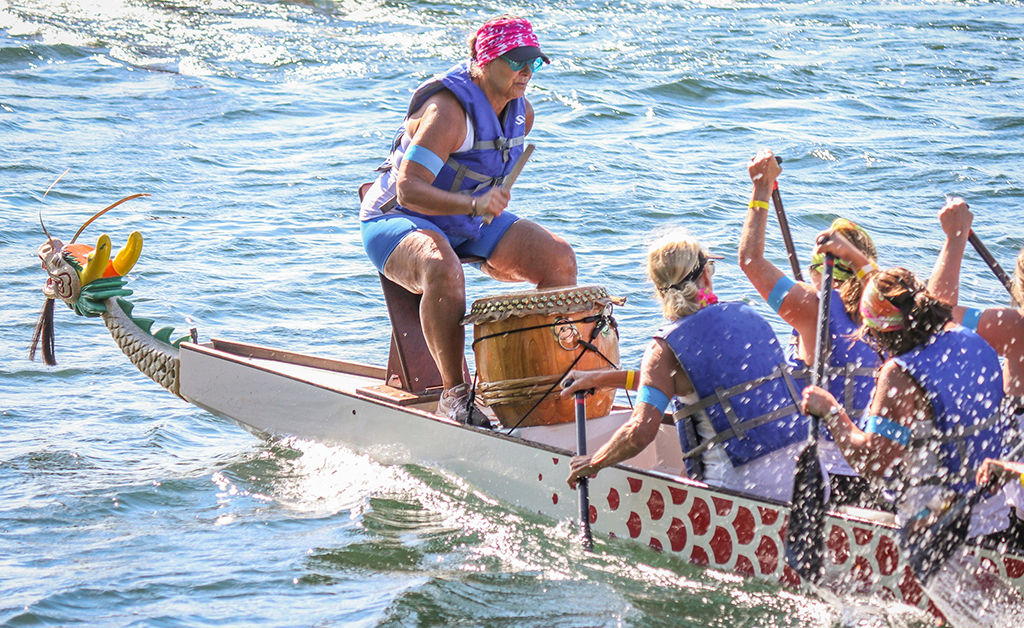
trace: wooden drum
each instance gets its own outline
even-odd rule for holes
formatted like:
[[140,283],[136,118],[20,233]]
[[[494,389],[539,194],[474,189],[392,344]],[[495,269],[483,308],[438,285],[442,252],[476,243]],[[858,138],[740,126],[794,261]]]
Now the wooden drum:
[[[612,314],[612,304],[621,305],[625,300],[609,296],[602,286],[576,286],[567,288],[522,291],[481,299],[474,302],[462,324],[474,323],[474,349],[478,374],[477,399],[491,408],[505,427],[545,425],[574,422],[574,399],[560,399],[560,381],[570,369],[587,370],[617,368],[619,360],[618,333]],[[600,390],[587,398],[587,419],[601,417],[611,412],[615,390]],[[593,345],[598,352],[586,349],[581,340]]]

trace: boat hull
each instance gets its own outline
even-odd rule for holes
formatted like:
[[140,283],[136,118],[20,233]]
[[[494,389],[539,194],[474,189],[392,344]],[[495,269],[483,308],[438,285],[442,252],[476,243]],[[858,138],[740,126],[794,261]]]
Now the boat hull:
[[[216,341],[211,346],[181,345],[181,395],[190,402],[233,421],[262,438],[292,437],[345,446],[385,464],[417,464],[449,471],[490,496],[560,521],[578,517],[577,495],[566,484],[573,440],[570,431],[545,444],[505,433],[460,425],[429,413],[429,405],[406,405],[381,399],[375,393],[383,380],[385,370]],[[639,457],[646,468],[623,464],[604,470],[590,482],[590,521],[595,534],[633,540],[697,564],[799,587],[801,578],[785,564],[784,542],[788,505],[709,487],[686,478],[656,470],[680,462],[649,450]],[[900,555],[895,527],[882,512],[829,513],[826,520],[827,534],[826,580],[833,589],[866,591],[939,614]],[[1024,556],[976,549],[983,565],[1024,591]],[[588,434],[591,447],[601,446],[617,424],[614,416],[591,423],[601,427]],[[526,428],[534,431],[572,426]],[[620,424],[627,413],[619,413]]]

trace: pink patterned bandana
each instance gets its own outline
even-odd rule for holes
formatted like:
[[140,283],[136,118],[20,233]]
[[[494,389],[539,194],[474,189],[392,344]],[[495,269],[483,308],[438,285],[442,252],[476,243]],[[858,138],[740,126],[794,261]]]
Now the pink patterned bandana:
[[882,332],[899,330],[904,328],[904,317],[901,311],[884,297],[878,290],[874,281],[869,281],[865,287],[861,299],[859,309],[864,326]]
[[532,29],[531,25],[526,19],[513,17],[501,17],[485,23],[477,32],[475,47],[477,64],[482,67],[508,51],[520,47],[532,47],[537,48],[539,54],[539,43]]

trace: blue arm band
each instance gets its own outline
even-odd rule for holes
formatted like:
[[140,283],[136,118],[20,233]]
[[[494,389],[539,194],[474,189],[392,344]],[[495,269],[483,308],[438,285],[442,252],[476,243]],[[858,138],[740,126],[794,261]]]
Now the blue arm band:
[[885,418],[876,415],[872,415],[867,418],[867,424],[864,432],[877,434],[887,439],[905,446],[909,445],[911,436],[911,430],[907,427]]
[[659,412],[664,413],[669,404],[669,398],[663,392],[656,388],[649,386],[642,386],[639,390],[637,399],[637,403],[643,402],[655,407]]
[[793,280],[784,275],[778,281],[767,298],[767,302],[774,311],[778,313],[785,298],[795,284]]
[[969,308],[964,313],[962,321],[962,326],[976,332],[978,327],[982,310],[975,308]]
[[430,150],[420,145],[412,145],[407,150],[404,155],[403,159],[415,162],[427,168],[432,174],[436,176],[443,166],[444,162],[441,158]]

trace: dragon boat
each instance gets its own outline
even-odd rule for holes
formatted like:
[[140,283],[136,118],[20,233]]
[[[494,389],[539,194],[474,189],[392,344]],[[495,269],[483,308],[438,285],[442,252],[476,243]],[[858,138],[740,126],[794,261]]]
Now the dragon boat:
[[[393,328],[390,361],[385,367],[219,339],[200,343],[195,329],[173,341],[170,327],[152,332],[153,321],[134,315],[125,276],[141,255],[142,235],[133,231],[125,247],[112,258],[110,237],[102,235],[94,247],[49,238],[37,252],[49,277],[43,290],[48,302],[37,326],[32,353],[40,339],[47,363],[53,363],[53,303],[60,298],[78,315],[102,318],[118,346],[141,372],[182,400],[231,421],[261,439],[293,437],[346,447],[384,464],[416,464],[455,473],[483,492],[507,503],[560,521],[579,517],[577,495],[565,481],[577,441],[574,424],[538,420],[511,426],[488,411],[496,430],[465,425],[434,414],[439,392],[437,375],[425,353],[413,296],[381,277]],[[685,476],[676,428],[666,422],[654,442],[638,457],[604,470],[589,483],[591,528],[598,536],[641,543],[699,565],[798,588],[810,585],[786,564],[784,541],[790,505],[713,487]],[[865,593],[925,610],[941,620],[948,613],[921,584],[901,554],[894,517],[886,512],[844,507],[826,514],[826,587],[834,591]],[[1017,550],[998,551],[974,545],[966,552],[991,576],[1024,592],[1024,553]],[[630,408],[609,403],[607,411],[587,420],[588,450],[599,448],[630,416]],[[611,298],[601,290],[587,289],[569,297],[607,315]],[[506,308],[507,298],[491,310]]]

